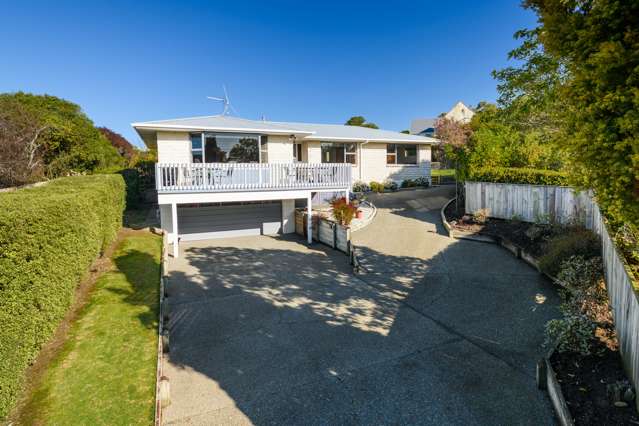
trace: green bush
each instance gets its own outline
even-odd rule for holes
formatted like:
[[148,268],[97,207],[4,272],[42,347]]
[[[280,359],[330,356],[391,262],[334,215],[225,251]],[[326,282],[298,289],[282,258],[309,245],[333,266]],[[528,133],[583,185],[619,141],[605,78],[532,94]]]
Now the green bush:
[[371,189],[368,184],[362,181],[357,181],[353,183],[352,190],[354,192],[369,192]]
[[474,168],[469,171],[468,180],[473,181],[494,182],[501,183],[522,184],[545,185],[554,185],[563,186],[567,185],[567,178],[565,174],[561,172],[550,170],[523,168],[491,167],[489,168]]
[[92,175],[61,178],[39,187],[0,194],[0,307],[0,419],[6,417],[21,390],[25,370],[35,358],[43,344],[50,338],[71,305],[76,287],[91,264],[114,240],[121,225],[125,199],[124,179],[118,175]]
[[417,185],[415,181],[411,179],[405,179],[407,180],[403,180],[401,184],[401,188],[409,188],[416,187]]
[[392,191],[396,191],[398,188],[398,184],[394,181],[390,179],[386,179],[383,184],[383,189],[385,190]]
[[375,181],[371,181],[369,186],[370,186],[371,191],[375,192],[380,193],[384,192],[384,185],[381,183]]
[[573,256],[580,256],[585,259],[589,259],[601,255],[601,244],[597,235],[585,228],[577,226],[565,228],[563,232],[559,233],[552,237],[544,244],[543,255],[540,259],[540,269],[551,276],[557,276],[561,268],[563,262],[568,260]]

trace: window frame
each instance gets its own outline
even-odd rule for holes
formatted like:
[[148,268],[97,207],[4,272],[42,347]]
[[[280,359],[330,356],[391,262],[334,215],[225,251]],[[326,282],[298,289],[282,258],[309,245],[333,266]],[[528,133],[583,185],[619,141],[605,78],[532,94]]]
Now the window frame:
[[[322,145],[340,146],[343,150],[343,161],[336,164],[350,164],[353,166],[357,166],[358,156],[358,143],[354,142],[342,142],[324,141],[320,141],[320,149],[322,149]],[[332,164],[330,163],[325,163],[323,154],[321,158],[322,163],[327,164]],[[347,150],[347,146],[352,146],[352,150]],[[350,156],[353,161],[347,160]]]
[[[190,156],[191,160],[191,164],[205,164],[204,143],[204,133],[190,133],[189,136]],[[193,141],[194,137],[199,137],[200,141],[200,148],[193,148]],[[201,159],[201,163],[194,162],[194,153],[199,153]]]
[[[419,144],[395,144],[387,143],[386,146],[386,165],[411,166],[417,166],[419,163]],[[403,147],[409,146],[414,147],[415,151],[415,162],[397,162],[400,157],[398,151],[398,147]],[[392,162],[389,162],[390,158],[393,158]],[[388,149],[392,147],[394,149]]]
[[259,135],[258,146],[258,163],[268,163],[268,135]]

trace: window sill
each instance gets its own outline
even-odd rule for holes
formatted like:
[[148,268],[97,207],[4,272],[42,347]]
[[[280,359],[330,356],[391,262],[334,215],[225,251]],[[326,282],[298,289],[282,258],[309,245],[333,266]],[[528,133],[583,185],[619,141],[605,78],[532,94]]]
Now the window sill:
[[388,164],[385,166],[393,168],[406,167],[415,167],[415,168],[419,167],[419,164]]

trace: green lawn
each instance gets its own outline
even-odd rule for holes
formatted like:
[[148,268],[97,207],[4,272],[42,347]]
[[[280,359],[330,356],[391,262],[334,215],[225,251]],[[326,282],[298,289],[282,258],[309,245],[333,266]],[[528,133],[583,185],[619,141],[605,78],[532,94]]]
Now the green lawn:
[[431,175],[434,176],[450,176],[454,177],[455,175],[455,170],[453,169],[432,169],[431,171]]
[[161,238],[148,232],[139,231],[127,233],[112,257],[114,267],[98,279],[88,302],[71,328],[68,339],[60,353],[51,364],[40,385],[33,394],[20,419],[20,423],[31,424],[74,424],[99,425],[149,424],[153,423],[156,373],[158,298],[160,272]]

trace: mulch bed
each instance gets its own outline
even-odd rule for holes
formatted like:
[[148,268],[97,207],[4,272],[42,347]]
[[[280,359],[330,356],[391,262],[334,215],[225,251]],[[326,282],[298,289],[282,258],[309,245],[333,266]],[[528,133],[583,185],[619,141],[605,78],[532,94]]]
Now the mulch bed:
[[543,250],[542,243],[542,239],[538,238],[534,240],[529,237],[527,233],[530,229],[536,226],[535,224],[519,221],[506,220],[491,218],[484,222],[477,222],[471,215],[467,215],[463,212],[464,207],[459,205],[460,209],[456,209],[455,202],[451,202],[447,207],[444,212],[446,219],[453,228],[460,231],[468,232],[502,238],[505,238],[534,256],[541,254]]
[[555,352],[551,358],[551,362],[565,398],[576,425],[639,425],[639,416],[636,411],[634,401],[629,403],[627,407],[617,407],[609,400],[607,385],[626,380],[626,376],[623,370],[621,358],[618,351],[609,349],[605,344],[599,343],[597,350],[598,355],[583,356],[577,353],[564,352],[564,353]]

